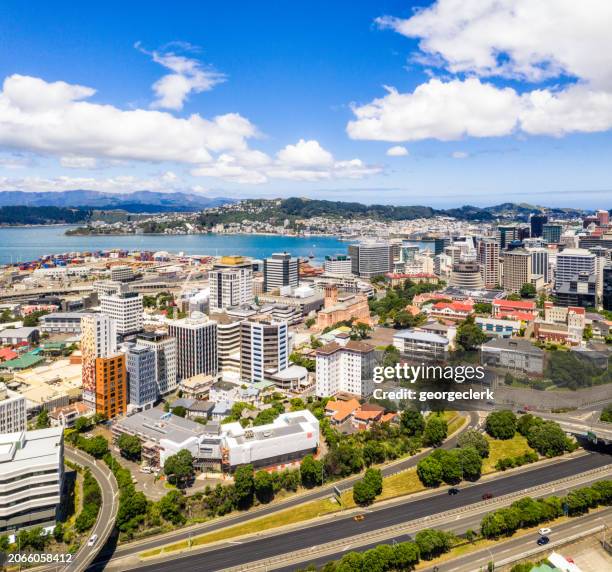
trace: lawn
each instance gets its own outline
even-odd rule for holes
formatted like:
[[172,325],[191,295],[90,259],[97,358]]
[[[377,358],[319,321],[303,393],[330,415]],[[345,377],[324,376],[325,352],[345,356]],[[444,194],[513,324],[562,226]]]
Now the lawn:
[[495,466],[498,460],[505,457],[515,457],[534,450],[528,444],[526,438],[517,433],[512,439],[506,440],[500,440],[494,439],[487,435],[484,435],[489,442],[490,446],[489,457],[484,459],[482,472],[484,474],[496,471]]
[[419,479],[416,472],[416,468],[409,469],[383,479],[383,492],[376,500],[378,501],[417,492],[425,489],[425,488]]

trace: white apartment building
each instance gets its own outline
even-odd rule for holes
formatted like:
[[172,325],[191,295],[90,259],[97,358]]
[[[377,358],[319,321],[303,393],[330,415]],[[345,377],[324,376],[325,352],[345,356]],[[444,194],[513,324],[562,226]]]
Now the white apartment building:
[[81,334],[81,319],[84,314],[77,312],[55,312],[41,316],[40,321],[40,326],[41,332],[52,334],[60,333],[65,334]]
[[143,330],[143,296],[135,292],[122,292],[112,295],[104,295],[100,297],[100,304],[102,313],[109,316],[115,320],[117,324],[117,334],[123,336],[136,333]]
[[499,243],[494,239],[482,239],[478,245],[478,261],[485,288],[492,289],[496,286],[501,284],[500,267],[500,252]]
[[360,397],[367,397],[373,393],[374,387],[373,378],[374,356],[374,348],[362,342],[354,341],[348,341],[343,345],[333,342],[317,350],[316,357],[316,395],[320,397],[332,396],[340,392],[347,392]]
[[25,431],[27,424],[27,420],[26,401],[25,397],[16,392],[9,390],[4,383],[0,383],[0,434],[11,433]]
[[350,276],[352,273],[352,260],[350,256],[344,255],[338,255],[334,256],[326,256],[324,262],[324,271],[326,274],[330,274],[342,276]]
[[265,379],[267,374],[274,373],[286,369],[289,365],[289,356],[291,352],[291,342],[288,323],[284,322],[277,322],[273,320],[263,319],[259,320],[249,320],[241,323],[241,379],[252,381],[261,381]]
[[0,534],[31,526],[55,526],[58,507],[60,506],[64,472],[63,439],[63,427],[56,427],[28,432],[24,431],[0,434]]
[[176,339],[177,347],[177,370],[179,381],[200,374],[215,375],[218,371],[217,340],[217,323],[200,312],[194,312],[190,317],[170,322],[169,327],[169,334]]
[[111,280],[114,281],[123,282],[130,281],[134,279],[134,272],[131,266],[125,265],[117,265],[111,267]]
[[93,285],[93,290],[99,297],[103,295],[112,295],[120,293],[122,289],[122,284],[119,282],[111,280],[96,280]]
[[254,300],[253,291],[253,281],[252,262],[247,262],[241,257],[223,257],[220,263],[215,265],[209,273],[210,301],[210,312],[221,311],[234,307],[251,304]]
[[163,333],[151,332],[139,334],[137,340],[137,344],[142,347],[149,347],[155,352],[155,376],[157,387],[157,397],[166,395],[176,390],[178,384],[177,375],[177,343],[176,339]]
[[95,412],[96,392],[95,367],[96,358],[109,356],[117,354],[117,322],[109,316],[104,314],[87,314],[82,316],[81,321],[82,380],[83,401]]

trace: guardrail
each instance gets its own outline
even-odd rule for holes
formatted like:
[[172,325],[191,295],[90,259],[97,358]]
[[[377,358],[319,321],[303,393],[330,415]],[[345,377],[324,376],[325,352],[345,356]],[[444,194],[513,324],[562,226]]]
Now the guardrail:
[[542,490],[554,489],[567,483],[586,480],[595,475],[612,471],[612,463],[575,475],[498,497],[481,501],[442,513],[427,516],[407,522],[345,538],[318,546],[300,550],[278,556],[224,569],[223,572],[243,572],[252,570],[267,569],[287,561],[296,562],[310,559],[318,554],[324,555],[327,551],[333,553],[339,551],[348,543],[357,546],[368,544],[370,540],[387,537],[392,537],[408,533],[411,529],[426,524],[430,525],[437,521],[448,521],[449,517],[459,516],[468,512],[478,512],[483,509],[495,504],[504,504],[508,502]]

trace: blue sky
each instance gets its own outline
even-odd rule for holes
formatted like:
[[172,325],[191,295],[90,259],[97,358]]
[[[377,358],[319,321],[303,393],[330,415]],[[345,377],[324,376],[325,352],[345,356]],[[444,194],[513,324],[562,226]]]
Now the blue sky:
[[54,190],[88,188],[117,192],[144,189],[197,192],[215,196],[250,197],[300,196],[368,202],[446,206],[469,204],[487,205],[511,200],[558,206],[611,207],[612,117],[611,7],[605,0],[587,0],[577,3],[542,0],[535,11],[530,0],[409,2],[387,1],[285,3],[281,2],[110,2],[79,5],[67,2],[5,2],[0,27],[0,173],[0,190]]

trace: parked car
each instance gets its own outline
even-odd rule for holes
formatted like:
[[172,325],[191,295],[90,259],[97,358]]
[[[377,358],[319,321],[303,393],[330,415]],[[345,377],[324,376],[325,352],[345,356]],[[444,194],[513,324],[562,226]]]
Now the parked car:
[[544,545],[548,544],[550,540],[549,537],[545,536],[541,536],[537,541],[537,544],[541,546]]

